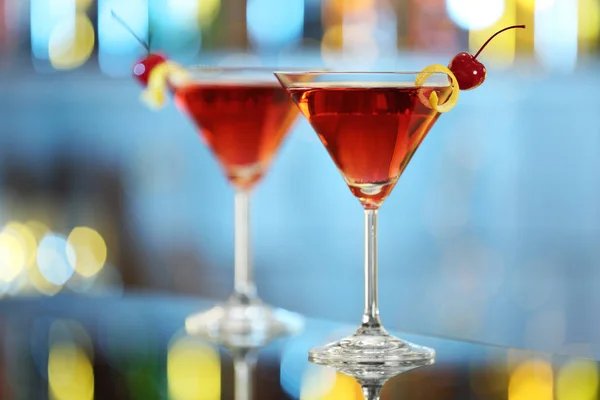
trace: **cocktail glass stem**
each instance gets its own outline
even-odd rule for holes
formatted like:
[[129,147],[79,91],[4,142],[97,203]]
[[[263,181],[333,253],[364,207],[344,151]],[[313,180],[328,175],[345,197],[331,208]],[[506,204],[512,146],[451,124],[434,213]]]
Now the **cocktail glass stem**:
[[247,304],[252,300],[256,298],[256,288],[253,277],[250,223],[250,206],[251,192],[246,190],[237,190],[235,194],[235,259],[234,282],[234,296],[238,298],[242,303]]
[[358,331],[369,331],[378,330],[380,333],[383,329],[380,318],[378,303],[378,274],[377,251],[377,228],[378,210],[366,209],[364,213],[365,245],[365,303],[361,329]]
[[236,354],[233,361],[234,365],[234,380],[235,400],[253,400],[253,390],[254,372],[257,360],[257,355],[252,351],[241,354]]
[[383,383],[379,384],[380,385],[366,384],[362,384],[361,382],[361,386],[363,394],[365,400],[380,400],[380,394],[382,389]]
[[253,348],[264,344],[275,338],[289,335],[297,332],[303,327],[303,320],[301,316],[278,308],[274,308],[262,302],[258,296],[253,276],[250,222],[250,203],[252,192],[245,190],[236,190],[234,199],[235,230],[234,291],[227,301],[214,307],[209,310],[190,316],[186,319],[186,329],[189,334],[199,335],[229,346],[246,347]]
[[432,364],[434,360],[435,352],[431,349],[413,344],[409,342],[390,335],[383,326],[381,321],[378,304],[378,275],[377,228],[378,210],[369,208],[364,210],[365,238],[365,302],[361,325],[354,334],[338,341],[309,350],[309,361],[318,364],[334,367],[351,376],[360,377],[369,376],[372,367],[379,366],[376,375],[379,379],[385,375],[392,375],[421,366]]

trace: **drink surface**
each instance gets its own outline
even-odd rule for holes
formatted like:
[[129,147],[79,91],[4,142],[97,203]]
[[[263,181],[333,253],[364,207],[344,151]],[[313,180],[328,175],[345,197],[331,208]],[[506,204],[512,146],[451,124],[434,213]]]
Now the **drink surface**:
[[217,158],[224,169],[231,183],[239,189],[250,189],[261,179],[282,141],[298,114],[297,109],[285,91],[277,82],[251,83],[202,83],[198,82],[189,84],[176,90],[175,100],[178,107],[191,117],[200,130],[201,136]]
[[336,83],[328,85],[323,84],[289,88],[288,90],[316,132],[343,176],[351,191],[361,202],[365,208],[377,209],[390,193],[418,147],[439,116],[437,112],[425,105],[430,94],[434,89],[439,95],[441,100],[445,99],[451,90],[447,87],[419,87],[404,85],[391,86],[379,83],[345,84]]

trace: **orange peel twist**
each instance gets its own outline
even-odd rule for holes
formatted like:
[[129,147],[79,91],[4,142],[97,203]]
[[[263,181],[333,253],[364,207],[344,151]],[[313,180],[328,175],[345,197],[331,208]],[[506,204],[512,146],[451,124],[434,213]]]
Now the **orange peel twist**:
[[444,113],[449,111],[457,104],[460,91],[457,79],[450,69],[440,64],[433,64],[424,68],[417,76],[415,80],[415,85],[419,87],[423,86],[428,78],[434,74],[439,73],[445,73],[450,79],[450,86],[452,91],[450,96],[443,104],[439,104],[439,97],[436,91],[432,91],[428,99],[423,94],[419,92],[418,96],[424,105],[440,113]]
[[189,74],[185,69],[175,62],[166,61],[153,68],[153,69],[149,76],[147,88],[142,92],[141,99],[149,108],[156,110],[160,109],[164,107],[168,99],[169,83],[179,84],[189,78]]

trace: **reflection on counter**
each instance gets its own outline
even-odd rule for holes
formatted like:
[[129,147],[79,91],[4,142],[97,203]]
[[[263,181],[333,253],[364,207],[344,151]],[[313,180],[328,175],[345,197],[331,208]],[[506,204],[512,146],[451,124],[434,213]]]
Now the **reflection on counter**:
[[[186,315],[200,306],[208,307],[211,302],[173,298],[143,297],[81,299],[59,296],[45,302],[34,300],[11,300],[0,305],[0,396],[3,400],[30,399],[78,400],[97,399],[247,400],[258,399],[346,400],[363,399],[361,382],[372,399],[379,390],[364,379],[358,381],[331,368],[309,364],[307,358],[308,348],[329,340],[331,330],[337,334],[351,332],[351,328],[326,321],[309,320],[305,331],[293,337],[278,339],[255,352],[221,348],[201,338],[188,336],[182,329]],[[463,400],[467,399],[512,400],[574,400],[599,398],[599,370],[597,361],[420,336],[407,335],[411,339],[438,349],[437,364],[419,368],[393,376],[382,374],[382,381],[390,377],[381,390],[380,399]]]

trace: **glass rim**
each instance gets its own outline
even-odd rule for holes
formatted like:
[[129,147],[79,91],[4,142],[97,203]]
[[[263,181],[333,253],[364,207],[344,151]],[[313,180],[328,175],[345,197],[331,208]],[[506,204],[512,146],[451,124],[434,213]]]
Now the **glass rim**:
[[[283,75],[303,75],[307,76],[316,75],[391,75],[418,75],[424,73],[423,71],[328,71],[306,70],[302,71],[288,70],[276,70],[272,73]],[[431,76],[449,76],[448,73],[442,72],[424,72]]]
[[[452,86],[452,78],[448,73],[442,72],[415,72],[401,71],[397,72],[387,71],[383,72],[371,71],[353,71],[349,72],[337,71],[305,71],[300,73],[291,71],[277,71],[273,73],[287,90],[298,88],[331,88],[357,88],[362,89],[366,88],[391,87],[411,87],[415,88],[438,87],[448,87]],[[426,74],[426,80],[418,85],[416,82],[421,74]],[[308,81],[301,79],[306,77]]]
[[[198,65],[187,66],[183,68],[191,72],[196,72],[200,73],[205,72],[242,72],[246,71],[251,72],[263,72],[272,74],[277,72],[282,67],[254,66],[216,66],[197,64]],[[291,73],[298,73],[306,71],[306,68],[286,68],[285,71],[289,71]],[[316,73],[323,73],[330,72],[325,68],[319,69],[310,70]]]

